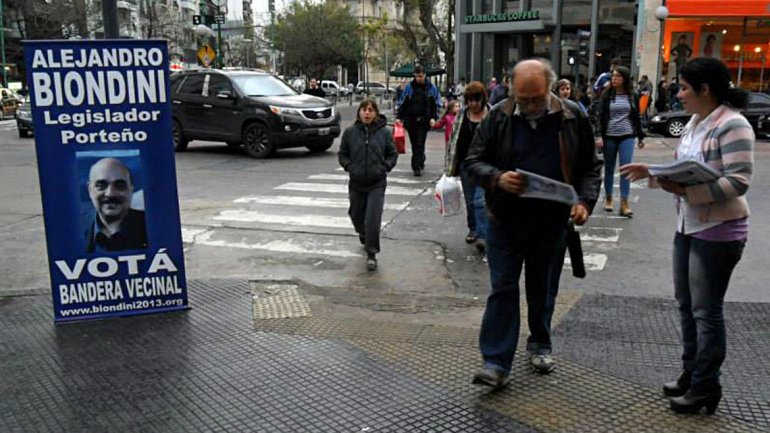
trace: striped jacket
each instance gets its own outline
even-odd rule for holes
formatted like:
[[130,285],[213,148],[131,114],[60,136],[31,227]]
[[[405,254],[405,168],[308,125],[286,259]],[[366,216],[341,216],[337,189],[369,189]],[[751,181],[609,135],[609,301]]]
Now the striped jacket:
[[[724,175],[712,182],[686,187],[686,198],[691,210],[696,213],[698,220],[705,222],[726,221],[742,218],[749,216],[749,209],[745,196],[751,181],[753,166],[755,136],[751,126],[744,116],[737,111],[723,104],[715,109],[713,120],[701,146],[705,162]],[[686,128],[693,128],[693,119],[691,119]]]

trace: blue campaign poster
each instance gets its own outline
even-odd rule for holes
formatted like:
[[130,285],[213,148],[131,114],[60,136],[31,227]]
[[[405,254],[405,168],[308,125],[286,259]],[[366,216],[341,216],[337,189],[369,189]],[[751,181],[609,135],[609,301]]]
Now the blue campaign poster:
[[64,41],[26,41],[24,46],[28,86],[30,90],[55,318],[59,322],[170,311],[189,308],[185,275],[172,137],[167,42],[154,40],[68,40]]

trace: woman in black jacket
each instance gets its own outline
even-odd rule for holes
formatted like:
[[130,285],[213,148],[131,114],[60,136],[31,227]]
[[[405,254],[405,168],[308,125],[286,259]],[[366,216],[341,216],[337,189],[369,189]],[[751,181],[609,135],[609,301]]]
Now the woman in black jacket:
[[377,103],[370,99],[364,99],[359,106],[356,122],[345,130],[342,136],[338,158],[340,165],[349,173],[350,179],[348,186],[350,205],[348,213],[361,242],[367,253],[367,269],[374,271],[377,267],[376,255],[380,250],[379,235],[383,209],[387,175],[396,165],[398,156],[390,130],[386,126],[386,118],[379,114]]
[[[638,97],[633,93],[629,69],[619,65],[612,70],[610,89],[602,93],[600,100],[599,135],[596,140],[597,147],[603,148],[604,162],[605,211],[613,212],[613,205],[612,198],[613,192],[614,170],[619,156],[620,165],[630,164],[633,158],[635,139],[638,138],[639,149],[643,148],[645,135],[642,129],[639,113]],[[634,214],[628,203],[628,199],[630,192],[630,181],[624,176],[620,177],[620,188],[621,198],[619,215],[630,217]]]

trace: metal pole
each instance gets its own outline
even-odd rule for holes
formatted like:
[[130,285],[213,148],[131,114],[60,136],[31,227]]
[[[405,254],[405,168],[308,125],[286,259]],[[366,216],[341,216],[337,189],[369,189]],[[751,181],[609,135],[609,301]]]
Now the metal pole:
[[599,0],[592,0],[591,19],[591,30],[589,46],[589,65],[588,78],[589,80],[595,76],[596,72],[596,45],[598,33],[598,20]]
[[118,10],[117,9],[117,0],[102,0],[102,11],[104,30],[104,39],[115,39],[119,38]]
[[0,0],[0,47],[2,66],[3,81],[2,85],[6,87],[8,86],[7,75],[5,49],[4,31],[3,12],[3,5],[2,0]]
[[562,22],[563,0],[555,0],[554,5],[554,27],[552,35],[551,56],[551,62],[558,78],[559,76],[560,78],[562,70],[561,65],[562,54],[561,46],[562,38]]
[[736,87],[740,87],[742,79],[743,66],[745,54],[745,47],[747,32],[747,22],[748,18],[744,16],[744,21],[742,30],[742,34],[740,46],[740,55],[738,72],[737,77],[737,83]]
[[222,43],[221,24],[218,19],[217,24],[217,29],[218,33],[217,40],[217,48],[218,54],[217,58],[220,60],[218,62],[220,69],[224,66],[223,60]]

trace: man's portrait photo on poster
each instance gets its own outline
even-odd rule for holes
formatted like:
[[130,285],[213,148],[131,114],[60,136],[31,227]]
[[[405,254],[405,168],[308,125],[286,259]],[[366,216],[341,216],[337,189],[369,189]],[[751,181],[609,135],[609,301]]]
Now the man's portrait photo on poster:
[[144,206],[144,197],[139,150],[118,150],[116,151],[93,151],[76,153],[79,181],[81,185],[82,230],[84,243],[88,253],[99,253],[130,250],[145,249],[148,245]]

